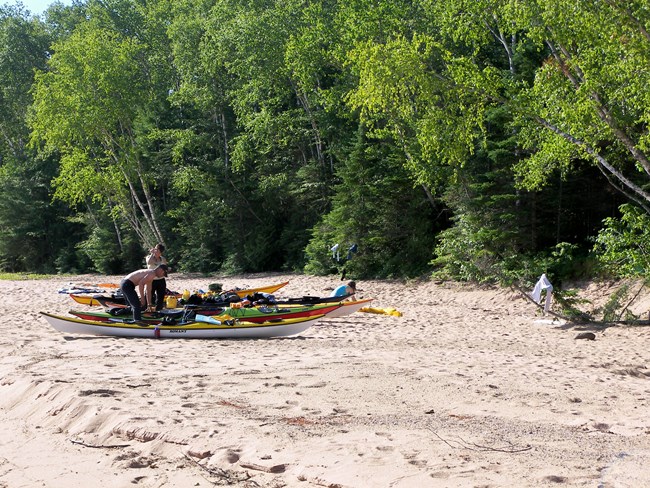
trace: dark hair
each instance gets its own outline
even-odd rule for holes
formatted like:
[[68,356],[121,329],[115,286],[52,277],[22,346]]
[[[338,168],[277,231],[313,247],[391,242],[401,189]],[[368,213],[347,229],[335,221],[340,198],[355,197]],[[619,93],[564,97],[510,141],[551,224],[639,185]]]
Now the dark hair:
[[352,289],[356,291],[356,283],[355,281],[352,281],[348,282],[347,286],[351,287]]
[[168,265],[164,264],[160,264],[156,269],[162,269],[164,272],[164,276],[168,276]]
[[165,250],[165,246],[163,244],[159,243],[157,244],[156,244],[155,248],[159,250],[160,252],[164,252]]

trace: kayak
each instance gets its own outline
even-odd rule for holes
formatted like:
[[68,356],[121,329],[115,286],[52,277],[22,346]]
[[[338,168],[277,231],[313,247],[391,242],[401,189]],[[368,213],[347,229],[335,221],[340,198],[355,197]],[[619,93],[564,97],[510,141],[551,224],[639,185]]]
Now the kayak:
[[256,293],[267,293],[271,294],[275,292],[285,286],[289,284],[289,281],[284,282],[273,285],[255,288],[246,289],[238,290],[240,289],[230,290],[224,290],[227,292],[231,292],[237,294],[240,298],[244,298],[245,296],[250,295]]
[[135,323],[117,319],[110,321],[93,321],[70,317],[59,316],[44,312],[40,312],[54,329],[64,333],[122,337],[165,338],[231,339],[238,338],[264,338],[296,335],[303,332],[323,318],[323,315],[282,320],[281,319],[256,323],[233,320],[222,323],[210,317],[211,321],[207,322],[194,321],[183,324],[170,325]]
[[[293,306],[287,307],[267,306],[234,308],[230,307],[206,307],[198,306],[185,309],[166,309],[154,313],[143,312],[142,317],[143,321],[154,324],[159,323],[164,323],[168,320],[181,320],[186,311],[213,317],[217,319],[224,316],[224,320],[231,319],[237,319],[252,322],[262,322],[274,319],[284,319],[306,317],[317,315],[328,315],[345,304],[338,302],[327,304],[319,304],[311,306]],[[80,311],[70,310],[70,314],[85,320],[108,321],[117,317],[109,312],[87,311]],[[132,318],[132,314],[116,315],[120,318]]]
[[[99,295],[86,295],[82,294],[70,293],[69,295],[75,302],[86,305],[93,306],[101,306],[101,303],[98,301]],[[113,300],[117,299],[114,297],[109,297],[101,296],[109,299]]]
[[[307,296],[281,299],[266,303],[263,303],[271,306],[304,306],[322,304],[331,304],[341,302],[350,295],[343,296],[325,297]],[[229,307],[238,302],[228,301],[212,301],[195,304],[190,304],[185,306],[194,306],[199,307],[207,313],[207,310],[214,308],[218,310]],[[117,308],[126,308],[127,306],[124,301],[118,302],[105,297],[95,295],[94,298],[98,303],[106,309]]]
[[326,303],[341,302],[350,296],[349,293],[348,295],[336,296],[321,297],[315,296],[306,296],[276,300],[273,304],[282,305],[310,305]]
[[340,307],[327,314],[327,318],[337,318],[349,315],[359,310],[363,307],[369,304],[373,299],[362,299],[358,300],[342,302]]
[[[70,297],[76,302],[84,305],[95,306],[106,306],[106,302],[114,306],[117,305],[125,305],[124,297],[113,295],[97,295],[99,294],[90,295],[86,294],[70,293]],[[254,288],[229,290],[223,293],[234,293],[240,298],[257,293],[268,293],[270,294],[275,292],[289,283],[288,281],[280,283]],[[172,296],[180,297],[180,293]]]

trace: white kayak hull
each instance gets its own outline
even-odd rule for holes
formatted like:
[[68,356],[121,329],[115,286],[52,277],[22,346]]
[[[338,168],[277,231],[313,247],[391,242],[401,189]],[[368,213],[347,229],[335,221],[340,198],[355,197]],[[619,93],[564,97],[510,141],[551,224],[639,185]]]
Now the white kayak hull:
[[351,314],[359,310],[363,307],[368,305],[373,299],[361,299],[363,300],[347,301],[341,302],[341,306],[330,312],[326,314],[326,318],[337,318],[346,316]]
[[141,325],[116,321],[110,322],[92,321],[69,317],[59,316],[47,313],[41,312],[49,324],[58,331],[63,333],[121,337],[160,338],[230,339],[245,338],[264,338],[296,335],[302,333],[321,319],[323,315],[261,323],[241,322],[236,321],[233,325],[193,322],[186,325]]

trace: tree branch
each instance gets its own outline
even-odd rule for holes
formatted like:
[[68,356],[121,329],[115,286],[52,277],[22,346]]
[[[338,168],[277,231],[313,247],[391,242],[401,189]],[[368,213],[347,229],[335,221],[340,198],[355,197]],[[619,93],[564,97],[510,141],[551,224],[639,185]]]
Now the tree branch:
[[[516,453],[523,452],[533,449],[530,445],[521,448],[513,447],[501,448],[497,448],[489,446],[484,446],[477,444],[473,443],[469,443],[463,439],[459,437],[459,441],[454,440],[450,441],[441,437],[438,433],[429,428],[430,431],[440,440],[446,444],[453,449],[460,448],[483,452],[488,451],[511,453]],[[454,442],[458,444],[458,446],[450,444]]]
[[540,116],[534,116],[535,120],[544,127],[559,135],[569,142],[581,148],[596,160],[597,163],[601,165],[621,182],[624,186],[628,188],[648,202],[650,202],[650,195],[618,171],[604,158],[595,150],[589,146],[583,141],[567,133]]

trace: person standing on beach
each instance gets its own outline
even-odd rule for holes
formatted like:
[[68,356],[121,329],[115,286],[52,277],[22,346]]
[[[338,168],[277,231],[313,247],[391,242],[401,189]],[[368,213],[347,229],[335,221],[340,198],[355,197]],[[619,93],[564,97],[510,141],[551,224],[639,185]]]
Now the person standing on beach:
[[[153,302],[147,302],[147,306],[154,306],[156,311],[160,311],[163,308],[166,291],[166,281],[164,277],[160,278],[155,278],[152,284],[152,296]],[[146,258],[147,269],[154,269],[163,264],[168,265],[166,258],[162,254],[165,250],[165,245],[159,243],[151,249],[149,254]]]
[[345,300],[354,300],[354,295],[356,292],[356,281],[350,281],[345,285],[341,285],[334,289],[330,296],[333,297],[345,296],[348,295]]
[[[131,307],[133,311],[133,319],[138,322],[142,320],[142,309],[148,304],[152,303],[152,284],[155,279],[167,276],[168,268],[167,264],[162,264],[154,269],[142,269],[134,271],[128,275],[121,281],[120,288],[127,302]],[[155,307],[149,306],[146,311],[152,311]]]

